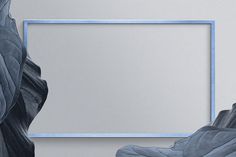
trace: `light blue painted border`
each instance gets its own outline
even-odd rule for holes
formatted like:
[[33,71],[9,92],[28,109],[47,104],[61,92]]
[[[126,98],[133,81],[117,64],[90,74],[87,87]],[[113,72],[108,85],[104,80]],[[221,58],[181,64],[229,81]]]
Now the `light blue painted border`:
[[160,137],[164,138],[165,137],[172,138],[187,137],[191,135],[190,133],[173,133],[175,134],[169,133],[160,133],[162,134],[154,133],[40,133],[38,134],[30,134],[29,136],[32,138],[136,138],[147,138]]
[[[23,24],[24,30],[23,37],[24,35],[24,44],[27,49],[28,43],[28,29],[29,25],[34,24],[201,24],[199,25],[205,24],[210,25],[210,52],[211,56],[210,67],[210,119],[212,122],[215,118],[215,21],[213,20],[147,20],[125,19],[113,20],[95,19],[26,19]],[[192,134],[190,133],[52,133],[54,134],[48,133],[40,133],[38,134],[30,134],[29,136],[33,138],[119,138],[124,138],[141,137],[145,138],[146,137],[150,138],[159,137],[169,137],[167,138],[186,137]]]

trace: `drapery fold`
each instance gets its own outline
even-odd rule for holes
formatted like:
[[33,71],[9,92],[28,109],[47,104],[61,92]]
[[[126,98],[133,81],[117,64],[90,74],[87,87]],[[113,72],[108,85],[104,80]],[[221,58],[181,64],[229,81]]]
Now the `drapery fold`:
[[47,97],[48,90],[46,81],[45,81],[40,78],[41,74],[40,66],[38,66],[28,57],[27,52],[20,38],[16,27],[15,20],[9,15],[10,0],[0,0],[0,157],[34,157],[34,144],[28,137],[27,131],[32,121],[41,109]]
[[169,148],[149,147],[143,147],[132,145],[126,146],[118,150],[116,156],[119,157],[236,157],[236,104],[234,104],[232,109],[230,110],[221,111],[215,121],[210,125],[204,127],[195,132],[194,134],[189,137],[180,140],[176,142],[173,146]]

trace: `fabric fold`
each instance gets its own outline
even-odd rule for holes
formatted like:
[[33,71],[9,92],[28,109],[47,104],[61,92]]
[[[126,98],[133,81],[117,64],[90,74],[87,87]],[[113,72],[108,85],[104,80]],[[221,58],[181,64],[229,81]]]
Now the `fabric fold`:
[[10,13],[9,15],[10,0],[0,0],[0,157],[34,157],[34,145],[32,141],[28,138],[28,129],[31,123],[35,117],[41,109],[47,97],[48,91],[47,85],[46,81],[41,79],[41,71],[39,66],[37,65],[28,57],[27,52],[21,40],[16,27],[15,20],[11,18]]
[[201,128],[192,135],[188,137],[175,142],[174,146],[169,148],[149,147],[142,147],[130,145],[122,148],[117,151],[116,157],[235,157],[236,153],[236,125],[235,121],[236,115],[236,104],[234,104],[232,110],[224,111],[220,112],[220,113],[216,119],[213,124],[206,126]]

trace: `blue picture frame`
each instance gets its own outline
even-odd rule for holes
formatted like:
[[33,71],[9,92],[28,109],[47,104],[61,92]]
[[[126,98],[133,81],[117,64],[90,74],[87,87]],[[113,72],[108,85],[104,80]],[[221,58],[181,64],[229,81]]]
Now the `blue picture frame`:
[[[25,19],[23,26],[24,31],[23,34],[23,43],[27,49],[28,43],[28,29],[29,25],[36,24],[182,24],[197,25],[201,25],[206,24],[210,26],[210,64],[210,119],[212,122],[215,118],[215,21],[213,20],[150,20],[128,19],[118,19],[114,20],[94,19]],[[39,134],[30,134],[29,136],[33,138],[138,138],[152,138],[159,137],[163,138],[165,137],[169,138],[186,137],[192,134],[187,133],[41,133]]]

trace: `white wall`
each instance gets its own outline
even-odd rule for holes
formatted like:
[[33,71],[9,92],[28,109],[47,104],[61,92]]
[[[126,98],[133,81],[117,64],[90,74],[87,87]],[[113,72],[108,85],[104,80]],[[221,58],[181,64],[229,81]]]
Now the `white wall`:
[[[22,20],[28,18],[60,18],[58,19],[67,18],[71,19],[86,18],[113,19],[125,18],[146,19],[214,19],[216,22],[216,106],[217,112],[223,109],[229,109],[236,98],[236,75],[234,72],[234,65],[236,68],[235,56],[236,58],[235,49],[234,37],[236,34],[236,20],[235,22],[236,12],[235,8],[236,0],[230,0],[226,1],[218,0],[152,0],[96,0],[69,0],[65,1],[51,0],[19,0],[21,1],[12,0],[12,14],[16,19],[18,23],[18,28],[22,31]],[[171,144],[176,139],[147,139],[141,138],[143,139],[33,139],[36,144],[36,152],[38,157],[56,156],[60,157],[71,156],[100,157],[109,157],[114,156],[116,150],[120,147],[127,144],[136,144],[146,146],[166,146]]]

